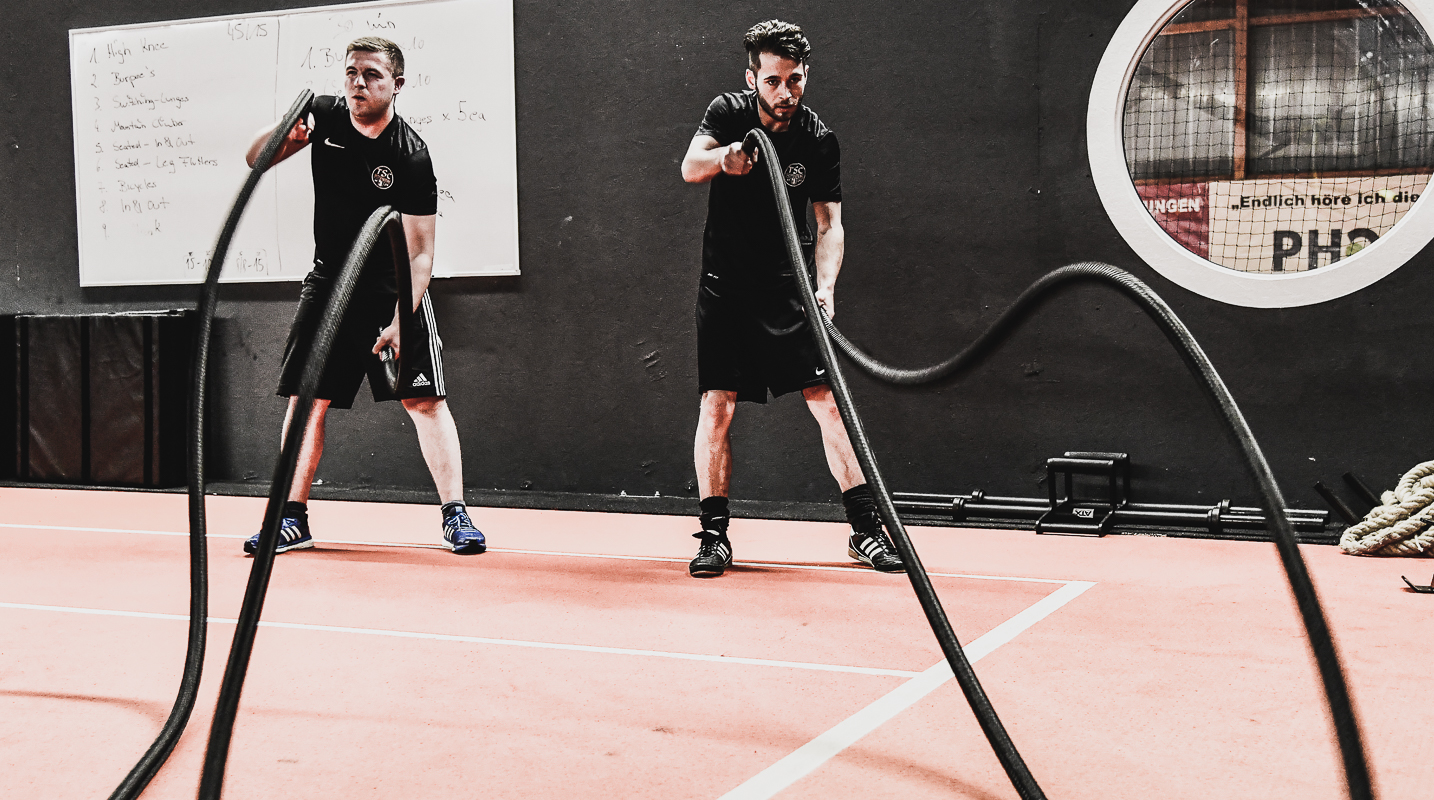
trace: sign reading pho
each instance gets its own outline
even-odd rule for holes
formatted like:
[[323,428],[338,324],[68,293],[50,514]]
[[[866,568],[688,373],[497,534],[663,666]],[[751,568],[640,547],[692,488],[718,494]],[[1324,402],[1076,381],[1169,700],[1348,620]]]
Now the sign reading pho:
[[1275,274],[1301,272],[1329,266],[1355,253],[1387,234],[1426,190],[1429,174],[1320,179],[1281,179],[1143,184],[1136,187],[1144,206],[1162,229],[1189,251],[1218,265],[1248,273]]

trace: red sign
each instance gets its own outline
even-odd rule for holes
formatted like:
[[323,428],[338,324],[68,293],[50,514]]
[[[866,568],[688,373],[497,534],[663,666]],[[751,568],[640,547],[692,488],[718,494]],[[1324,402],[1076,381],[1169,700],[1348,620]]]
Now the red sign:
[[1208,183],[1141,184],[1136,187],[1143,203],[1151,215],[1168,234],[1188,250],[1204,258],[1209,258],[1210,217]]

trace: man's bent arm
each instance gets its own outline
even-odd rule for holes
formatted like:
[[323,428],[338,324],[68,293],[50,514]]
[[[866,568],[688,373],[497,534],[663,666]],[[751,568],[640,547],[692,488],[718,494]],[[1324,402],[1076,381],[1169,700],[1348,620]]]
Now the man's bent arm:
[[746,175],[752,168],[752,162],[741,148],[741,143],[737,142],[724,146],[711,136],[699,133],[692,141],[682,163],[682,176],[685,181],[691,183],[707,183],[719,174],[724,172],[735,175]]
[[[309,142],[308,136],[309,130],[306,119],[301,117],[284,140],[276,154],[271,165],[275,165],[307,146]],[[246,162],[252,169],[264,145],[280,123],[277,122],[268,126],[257,133],[246,154]]]
[[817,224],[817,233],[815,251],[816,281],[816,295],[819,303],[830,317],[834,317],[834,286],[841,268],[844,252],[844,231],[841,220],[841,202],[813,202],[813,209]]
[[417,310],[422,297],[428,286],[431,279],[435,244],[436,215],[414,216],[402,214],[402,222],[409,253],[413,300],[413,310]]
[[[431,279],[436,227],[436,215],[415,216],[401,215],[410,261],[409,265],[412,290],[413,310],[417,311]],[[399,314],[396,306],[394,316],[390,324],[380,333],[372,350],[376,354],[389,345],[401,353]]]

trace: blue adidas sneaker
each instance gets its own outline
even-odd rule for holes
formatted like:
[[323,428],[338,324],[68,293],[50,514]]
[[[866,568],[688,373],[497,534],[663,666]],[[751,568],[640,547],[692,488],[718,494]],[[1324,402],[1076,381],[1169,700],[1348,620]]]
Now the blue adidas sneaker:
[[457,502],[444,505],[443,538],[454,553],[462,555],[480,554],[486,551],[486,540],[483,533],[475,527],[463,504]]
[[[278,534],[278,541],[275,552],[282,553],[291,550],[309,548],[313,547],[314,543],[309,531],[306,519],[286,517],[282,519]],[[257,551],[261,533],[256,533],[246,541],[243,548],[245,553],[252,554]]]

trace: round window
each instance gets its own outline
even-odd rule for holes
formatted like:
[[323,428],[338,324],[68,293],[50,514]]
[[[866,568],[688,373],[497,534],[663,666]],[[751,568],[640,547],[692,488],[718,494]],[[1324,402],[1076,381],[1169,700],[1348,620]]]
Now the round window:
[[1434,168],[1434,47],[1425,31],[1423,5],[1434,5],[1430,0],[1236,0],[1139,0],[1111,40],[1094,81],[1088,117],[1088,139],[1093,178],[1108,213],[1129,244],[1161,274],[1207,297],[1242,306],[1283,307],[1322,302],[1360,289],[1396,270],[1434,237],[1434,210],[1421,200]]

